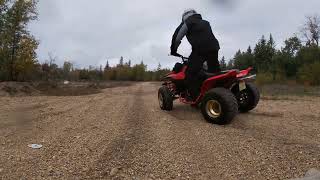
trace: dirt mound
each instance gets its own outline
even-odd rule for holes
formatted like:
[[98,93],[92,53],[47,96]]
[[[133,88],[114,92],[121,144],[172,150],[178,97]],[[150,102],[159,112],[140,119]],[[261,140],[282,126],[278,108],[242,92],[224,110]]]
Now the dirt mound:
[[101,93],[103,89],[111,88],[116,87],[124,87],[129,86],[133,84],[132,82],[70,82],[66,83],[62,82],[39,82],[34,84],[35,87],[40,91],[42,95],[49,96],[79,96],[95,94]]
[[85,83],[81,84],[77,83],[71,83],[69,84],[57,83],[43,82],[36,85],[35,85],[38,90],[40,90],[42,95],[49,96],[80,96],[94,94],[100,93],[102,88],[101,87],[94,84],[89,84]]
[[35,88],[31,83],[25,82],[1,82],[0,85],[0,96],[30,96],[39,95],[40,93],[40,91]]
[[25,82],[0,82],[0,96],[36,96],[40,95],[49,96],[79,96],[95,94],[101,93],[103,89],[111,88],[116,87],[124,87],[129,86],[133,84],[132,82],[67,82],[69,83],[50,81],[52,82],[31,82],[33,83]]

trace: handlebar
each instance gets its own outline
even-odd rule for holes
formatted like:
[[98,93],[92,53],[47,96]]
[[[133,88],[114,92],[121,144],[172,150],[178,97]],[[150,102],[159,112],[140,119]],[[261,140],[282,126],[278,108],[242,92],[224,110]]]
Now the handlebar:
[[175,55],[172,56],[179,57],[181,58],[183,62],[186,62],[190,59],[187,57],[185,57],[179,54]]
[[183,56],[179,57],[181,58],[183,62],[188,62],[189,58]]

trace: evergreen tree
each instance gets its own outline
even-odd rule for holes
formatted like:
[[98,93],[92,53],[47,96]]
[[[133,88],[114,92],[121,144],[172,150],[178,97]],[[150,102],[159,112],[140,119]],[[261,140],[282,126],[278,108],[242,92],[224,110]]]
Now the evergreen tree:
[[121,55],[119,62],[119,65],[118,66],[122,67],[124,64],[124,59]]
[[229,62],[227,64],[227,69],[233,69],[234,67],[234,59],[233,59],[229,60]]
[[267,46],[267,42],[264,36],[262,36],[262,37],[256,45],[255,49],[254,50],[254,54],[255,62],[257,65],[257,69],[258,71],[263,70],[263,71],[266,70],[266,66],[268,65],[267,52],[268,50]]
[[227,66],[224,55],[220,61],[220,66],[222,70],[226,70],[227,68]]
[[110,69],[110,66],[108,60],[107,61],[107,62],[105,66],[104,71],[106,71]]
[[252,55],[252,50],[250,45],[247,50],[247,54]]

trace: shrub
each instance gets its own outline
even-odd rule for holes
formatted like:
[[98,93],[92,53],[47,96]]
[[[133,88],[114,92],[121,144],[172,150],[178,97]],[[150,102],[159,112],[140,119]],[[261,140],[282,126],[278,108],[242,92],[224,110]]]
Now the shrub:
[[283,83],[287,81],[286,77],[284,73],[285,72],[279,71],[275,72],[277,73],[266,72],[262,72],[257,74],[257,76],[256,80],[257,84],[261,85],[268,84],[279,83]]
[[320,62],[315,62],[311,64],[307,64],[303,66],[303,67],[299,69],[298,75],[299,79],[298,79],[301,83],[313,85],[320,85]]

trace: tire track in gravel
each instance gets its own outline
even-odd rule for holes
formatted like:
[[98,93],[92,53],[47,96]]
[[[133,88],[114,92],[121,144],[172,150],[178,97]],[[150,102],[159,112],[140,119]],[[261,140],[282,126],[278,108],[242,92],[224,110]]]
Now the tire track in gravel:
[[[11,175],[17,177],[24,177],[28,176],[29,169],[23,169],[31,166],[34,170],[32,173],[34,177],[41,179],[48,176],[57,178],[66,177],[71,178],[75,176],[79,176],[89,168],[90,161],[85,161],[89,158],[94,158],[97,153],[94,149],[99,149],[104,144],[99,144],[100,137],[107,131],[103,127],[106,121],[107,113],[112,113],[112,105],[118,106],[114,103],[124,104],[121,99],[125,99],[116,95],[110,99],[108,94],[103,93],[95,96],[84,96],[75,98],[76,102],[72,101],[67,97],[62,101],[53,107],[55,109],[60,109],[67,106],[68,104],[72,111],[65,111],[58,114],[52,114],[50,113],[45,116],[39,115],[36,119],[40,120],[38,125],[42,127],[41,130],[35,127],[27,134],[23,134],[23,139],[15,139],[16,149],[20,149],[23,151],[15,153],[11,152],[12,157],[18,157],[25,152],[29,153],[29,156],[20,158],[18,162],[14,163],[12,167],[8,166],[7,168],[12,170]],[[30,151],[26,146],[25,142],[41,142],[44,146],[40,152]],[[113,115],[109,122],[122,116],[121,114]],[[15,171],[15,166],[22,167],[20,171]],[[97,127],[101,124],[101,128]],[[109,99],[110,101],[105,101]]]
[[[156,162],[161,165],[159,166],[155,163],[151,166],[155,166],[156,170],[154,173],[155,177],[163,179],[220,179],[224,176],[218,171],[213,171],[216,169],[222,169],[221,165],[215,163],[219,158],[214,153],[210,147],[214,147],[200,134],[205,132],[205,129],[213,131],[224,128],[220,127],[212,127],[212,125],[203,120],[200,112],[186,105],[175,104],[175,108],[174,111],[169,113],[161,111],[157,108],[157,100],[155,96],[154,99],[149,105],[155,107],[156,116],[154,118],[160,120],[156,123],[158,128],[154,129],[154,132],[157,137],[157,141],[160,142],[155,154],[157,154]],[[217,139],[217,136],[213,136],[212,139]]]
[[104,153],[101,154],[98,161],[96,163],[95,167],[92,168],[89,177],[95,176],[97,178],[111,178],[110,171],[113,169],[121,170],[120,171],[117,177],[121,179],[122,178],[131,177],[136,175],[136,168],[140,169],[139,162],[134,161],[136,157],[144,153],[148,148],[148,144],[152,144],[150,137],[147,135],[151,132],[148,129],[148,124],[145,122],[149,120],[144,116],[146,115],[144,101],[142,97],[144,94],[143,88],[145,83],[137,85],[139,86],[132,95],[127,101],[128,106],[127,106],[119,111],[126,117],[120,128],[122,133],[116,137],[104,150]]
[[[117,119],[121,118],[121,114],[116,111],[112,111],[112,106],[121,108],[127,96],[108,98],[109,94],[100,94],[89,100],[88,103],[77,110],[78,113],[74,112],[69,112],[74,116],[68,119],[69,122],[63,128],[59,127],[61,129],[55,134],[59,134],[52,143],[54,147],[50,147],[53,151],[45,153],[46,159],[48,159],[47,163],[53,165],[53,167],[62,167],[54,169],[54,173],[50,175],[57,178],[65,177],[63,178],[71,179],[76,176],[79,177],[84,177],[89,170],[92,161],[98,158],[100,151],[108,142],[113,137],[111,133],[113,124]],[[56,157],[56,161],[52,161],[52,157]],[[112,119],[107,118],[111,114]],[[65,158],[57,158],[62,155]]]
[[[202,143],[201,136],[199,136],[199,132],[204,125],[207,129],[212,127],[212,125],[204,122],[199,114],[194,115],[194,111],[189,112],[188,106],[184,120],[178,119],[170,114],[159,110],[156,95],[149,93],[154,91],[156,87],[146,84],[140,86],[139,90],[134,93],[134,97],[130,101],[128,117],[123,129],[123,134],[117,137],[105,150],[97,163],[96,172],[96,178],[112,178],[116,179],[131,178],[146,178],[175,179],[177,178],[190,179],[205,178],[210,179],[224,177],[220,172],[212,172],[212,169],[222,169],[222,165],[214,162],[219,159],[212,153],[211,144]],[[116,175],[112,177],[110,173],[113,168],[118,171]],[[199,125],[201,127],[195,129]],[[224,129],[220,127],[216,129]],[[92,177],[92,173],[88,176]],[[144,87],[142,92],[141,87]]]

